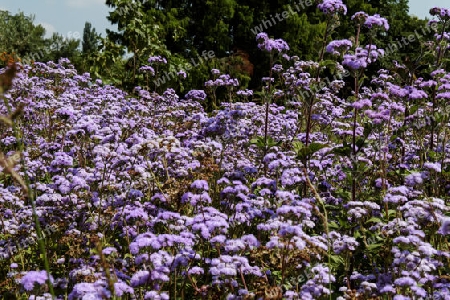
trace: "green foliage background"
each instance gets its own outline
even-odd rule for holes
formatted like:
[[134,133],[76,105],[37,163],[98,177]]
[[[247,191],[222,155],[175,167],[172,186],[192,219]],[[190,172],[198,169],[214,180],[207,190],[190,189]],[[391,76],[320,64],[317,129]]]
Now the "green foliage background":
[[[291,47],[290,53],[297,55],[304,60],[317,59],[326,25],[324,16],[317,8],[318,0],[304,1],[278,0],[219,0],[215,1],[183,0],[158,1],[153,0],[107,0],[106,3],[112,10],[107,18],[113,24],[117,24],[118,32],[107,30],[106,37],[102,37],[86,22],[82,41],[65,38],[57,33],[48,39],[44,38],[45,30],[41,25],[34,25],[34,16],[26,16],[22,13],[12,15],[6,11],[0,11],[0,52],[13,53],[26,62],[51,60],[56,62],[61,57],[68,57],[80,72],[90,72],[92,78],[101,78],[104,82],[112,84],[131,92],[135,86],[152,87],[148,79],[137,70],[146,63],[149,56],[160,55],[168,59],[168,65],[161,67],[159,74],[179,71],[182,66],[197,60],[203,51],[214,51],[214,59],[202,63],[188,71],[188,77],[182,81],[175,78],[158,87],[155,91],[160,92],[166,88],[176,86],[178,93],[182,94],[188,90],[203,88],[203,83],[210,78],[210,68],[217,68],[239,79],[241,85],[255,89],[261,88],[261,78],[266,75],[268,68],[266,56],[256,46],[255,35],[261,29],[270,36],[284,39]],[[348,16],[362,10],[369,14],[379,14],[388,19],[390,26],[388,33],[374,36],[374,41],[378,48],[385,48],[407,36],[426,27],[426,21],[408,15],[408,0],[347,0]],[[394,60],[404,63],[416,71],[420,71],[420,66],[426,65],[425,57],[412,53],[420,53],[420,41],[415,41],[384,57],[379,63],[389,68]],[[328,38],[327,42],[355,35],[354,26],[347,17]],[[242,69],[243,59],[241,55],[236,55],[237,51],[246,54],[254,69],[252,75]],[[287,10],[290,15],[285,19],[276,18]]]

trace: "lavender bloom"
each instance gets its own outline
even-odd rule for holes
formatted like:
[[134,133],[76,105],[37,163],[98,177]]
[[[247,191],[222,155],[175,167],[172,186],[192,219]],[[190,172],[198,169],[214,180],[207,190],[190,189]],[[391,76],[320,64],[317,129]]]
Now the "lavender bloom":
[[248,97],[253,95],[253,91],[251,90],[249,90],[245,89],[247,90],[240,90],[235,93],[240,96]]
[[367,99],[362,99],[354,102],[353,104],[352,102],[352,106],[357,109],[362,109],[364,107],[370,107],[372,106],[372,102],[369,99],[365,98]]
[[118,252],[116,248],[112,247],[107,247],[102,250],[103,254],[108,255],[113,254],[111,253],[116,253]]
[[347,12],[347,7],[346,7],[341,0],[325,0],[320,4],[319,3],[318,8],[325,14],[329,15],[333,15],[337,13],[342,13],[344,16]]
[[423,177],[422,173],[418,172],[413,172],[405,177],[405,184],[409,186],[413,186],[424,183],[423,182]]
[[409,277],[401,277],[403,278],[399,278],[394,281],[394,284],[398,286],[413,286],[417,284],[415,280]]
[[[26,291],[31,291],[34,289],[35,284],[40,285],[41,285],[45,284],[48,278],[47,271],[43,270],[44,271],[30,271],[25,274],[21,279],[20,281]],[[53,278],[54,277],[50,276],[50,281],[53,282]]]
[[150,63],[154,63],[154,62],[158,63],[167,64],[167,62],[166,58],[159,56],[152,56],[148,58],[148,62]]
[[111,296],[111,294],[102,282],[97,282],[93,283],[79,283],[75,284],[71,293],[70,293],[68,298],[69,300],[86,299],[100,300]]
[[150,272],[148,271],[137,271],[132,277],[130,283],[132,287],[136,287],[140,286],[145,285],[149,282],[150,278]]
[[387,20],[384,18],[380,17],[380,15],[378,14],[376,14],[372,16],[369,16],[366,20],[364,24],[366,27],[371,28],[376,27],[383,28],[387,31],[389,29],[389,25]]
[[355,238],[345,235],[340,238],[334,241],[333,244],[333,249],[335,253],[339,254],[344,251],[348,250],[350,251],[354,251],[359,244],[356,240]]
[[60,166],[72,166],[73,164],[73,158],[66,153],[64,152],[56,152],[55,155],[55,159],[52,161],[51,166],[55,167]]
[[441,222],[441,226],[438,231],[439,232],[444,235],[449,235],[450,233],[450,218],[448,217],[444,218],[443,218]]
[[208,186],[208,182],[205,180],[196,180],[191,184],[191,188],[194,188],[199,190],[208,191],[209,187]]
[[358,58],[358,56],[350,54],[346,54],[345,56],[344,54],[344,61],[341,63],[345,66],[347,66],[351,69],[354,70],[365,69],[367,66],[367,62],[365,58]]
[[147,300],[168,300],[170,299],[169,295],[165,292],[149,291],[145,293],[144,299]]
[[204,269],[200,267],[193,267],[189,269],[188,274],[191,275],[203,275],[204,273]]
[[351,18],[351,20],[355,21],[357,23],[361,24],[365,23],[365,22],[369,16],[368,15],[368,14],[362,11],[355,13]]
[[279,64],[275,64],[272,68],[272,71],[276,73],[279,73],[283,71],[283,66]]
[[441,165],[438,161],[438,163],[425,162],[427,163],[424,163],[423,167],[428,169],[433,170],[436,172],[440,173],[442,171],[441,166]]
[[431,11],[429,12],[431,16],[436,16],[440,19],[442,20],[446,20],[450,19],[450,9],[444,8],[435,7],[429,10]]
[[284,40],[280,39],[276,39],[276,40],[269,38],[267,34],[263,32],[260,32],[256,37],[256,39],[258,43],[258,48],[259,48],[268,52],[273,52],[271,51],[275,50],[280,53],[281,52],[286,51],[290,49],[288,45]]
[[349,40],[345,39],[343,40],[335,40],[329,43],[326,47],[326,52],[330,53],[334,55],[339,55],[343,54],[349,50],[352,46],[352,42]]
[[185,79],[187,76],[186,72],[184,70],[180,70],[177,74],[180,78]]
[[185,99],[191,99],[200,101],[204,101],[205,100],[207,96],[204,90],[191,90],[185,95]]
[[140,67],[139,70],[142,73],[147,73],[151,75],[152,76],[156,75],[155,74],[155,69],[150,66],[145,65],[145,66]]
[[368,45],[364,48],[359,47],[355,50],[355,54],[345,54],[344,57],[343,65],[348,67],[353,70],[357,70],[366,68],[368,64],[373,62],[377,60],[378,56],[384,55],[384,51],[381,49],[377,49],[376,45]]
[[134,289],[126,284],[126,283],[121,281],[119,282],[115,282],[114,285],[114,291],[116,296],[120,297],[124,296],[125,293],[132,295],[134,295]]

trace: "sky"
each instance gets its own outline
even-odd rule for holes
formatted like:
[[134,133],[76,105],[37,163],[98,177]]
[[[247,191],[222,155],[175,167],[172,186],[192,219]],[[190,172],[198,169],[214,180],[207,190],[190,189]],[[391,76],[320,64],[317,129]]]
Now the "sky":
[[46,36],[50,37],[54,31],[68,38],[82,38],[85,22],[90,22],[93,28],[104,37],[106,36],[106,28],[116,30],[117,26],[110,23],[106,18],[110,9],[105,3],[105,0],[0,0],[0,9],[7,10],[12,14],[16,14],[21,11],[28,15],[34,14],[36,24],[41,24],[46,30]]
[[[112,26],[106,18],[108,14],[109,9],[104,0],[0,0],[0,10],[7,10],[14,14],[23,11],[26,15],[35,14],[35,23],[41,24],[46,30],[46,36],[50,37],[54,31],[68,38],[82,38],[84,25],[86,21],[90,22],[94,29],[104,37],[106,36],[106,28],[117,30],[116,25]],[[409,0],[410,9],[410,13],[421,18],[429,17],[429,9],[436,6],[450,8],[450,0]]]

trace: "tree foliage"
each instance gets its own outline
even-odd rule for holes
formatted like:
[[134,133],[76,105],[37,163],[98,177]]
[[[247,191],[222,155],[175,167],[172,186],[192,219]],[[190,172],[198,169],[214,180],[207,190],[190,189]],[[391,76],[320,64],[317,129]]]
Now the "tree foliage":
[[53,33],[50,38],[45,38],[45,29],[39,24],[34,24],[35,18],[33,15],[27,16],[22,12],[14,15],[7,11],[0,11],[0,53],[5,53],[14,56],[25,64],[30,64],[35,61],[39,61],[43,62],[52,61],[56,62],[63,57],[68,58],[77,68],[81,69],[81,53],[79,47],[80,43],[79,40],[72,38],[67,38],[58,33]]
[[45,55],[46,42],[44,37],[45,33],[45,29],[40,25],[36,25],[33,23],[35,19],[34,16],[27,16],[22,12],[15,15],[10,14],[9,12],[0,10],[0,53],[14,54],[21,59],[31,58],[35,60],[42,59]]
[[[145,86],[149,78],[139,72],[139,68],[147,63],[148,57],[159,55],[167,58],[168,64],[160,71],[169,72],[188,71],[188,79],[178,82],[179,92],[185,89],[198,88],[210,77],[209,69],[218,68],[239,79],[242,85],[257,89],[261,86],[261,78],[266,75],[269,66],[261,61],[267,61],[265,54],[256,47],[255,35],[263,30],[270,36],[282,38],[289,44],[292,53],[306,60],[317,58],[324,42],[356,35],[355,27],[350,18],[346,18],[323,40],[328,20],[316,9],[319,1],[259,0],[171,0],[167,1],[149,0],[107,0],[106,4],[111,8],[108,20],[119,27],[117,31],[107,30],[107,37],[103,40],[90,23],[86,22],[80,51],[78,41],[65,39],[55,34],[49,39],[44,38],[45,30],[42,26],[33,24],[34,16],[12,15],[3,11],[0,23],[0,52],[14,53],[28,62],[35,60],[55,60],[66,55],[81,71],[89,71],[96,78],[102,78],[108,82],[115,83],[130,91],[137,85]],[[379,14],[389,20],[390,30],[386,33],[381,32],[371,37],[378,48],[395,49],[377,63],[391,67],[393,59],[417,69],[425,56],[425,51],[414,51],[421,47],[419,40],[405,43],[401,39],[413,35],[425,34],[430,38],[431,31],[424,33],[420,30],[426,27],[426,21],[408,15],[408,0],[347,0],[348,16],[363,10],[369,14]],[[196,61],[203,51],[213,51],[215,57],[189,70],[183,67],[189,62]],[[161,85],[160,90],[172,84],[178,79],[174,78]],[[361,43],[369,42],[362,39]]]
[[83,54],[88,54],[97,51],[98,44],[99,34],[97,34],[95,28],[92,28],[92,26],[90,22],[86,22],[85,25],[83,32],[82,51]]
[[[122,45],[133,55],[128,67],[136,71],[149,55],[178,56],[189,60],[205,50],[213,50],[218,60],[215,65],[224,67],[245,81],[244,75],[252,88],[258,87],[268,66],[257,63],[264,60],[263,54],[256,47],[255,35],[262,31],[285,40],[291,46],[291,53],[295,53],[302,59],[314,59],[323,42],[322,38],[326,27],[326,21],[317,8],[318,1],[303,1],[279,0],[275,1],[237,0],[201,1],[197,0],[147,1],[108,0],[106,3],[113,9],[108,18],[114,24],[118,24],[119,32],[108,32],[110,39]],[[408,15],[408,0],[384,0],[380,1],[348,0],[346,2],[349,16],[361,10],[371,14],[379,14],[388,19],[391,27],[387,35],[374,36],[374,41],[379,48],[383,48],[412,33],[417,29],[425,26],[425,21]],[[233,60],[227,58],[235,57],[237,52],[245,53],[245,57],[254,65],[252,79],[239,68],[231,68],[223,65]],[[343,38],[355,34],[355,26],[347,17],[333,32],[327,40]],[[399,61],[407,57],[420,43],[405,45],[391,56]],[[390,56],[386,62],[391,62]],[[132,83],[138,83],[134,78]],[[136,78],[135,71],[132,77]]]

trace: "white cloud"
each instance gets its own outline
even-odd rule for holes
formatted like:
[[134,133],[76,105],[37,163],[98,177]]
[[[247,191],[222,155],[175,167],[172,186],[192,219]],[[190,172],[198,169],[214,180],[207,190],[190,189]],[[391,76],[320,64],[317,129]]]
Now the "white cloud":
[[79,8],[85,8],[100,5],[105,5],[105,0],[66,0],[66,4],[70,7]]
[[56,33],[56,28],[51,24],[44,22],[38,22],[37,24],[41,25],[46,31],[45,36],[46,38],[50,38],[53,34],[55,31]]

